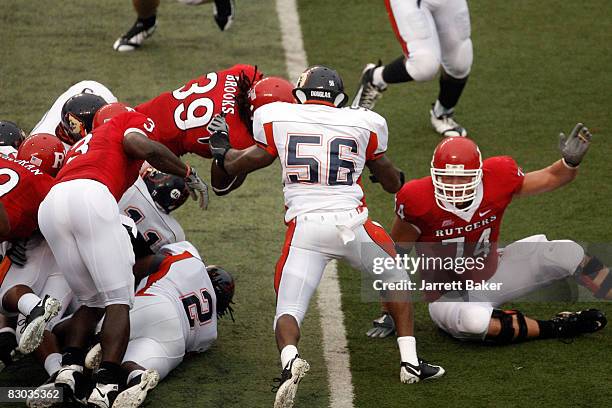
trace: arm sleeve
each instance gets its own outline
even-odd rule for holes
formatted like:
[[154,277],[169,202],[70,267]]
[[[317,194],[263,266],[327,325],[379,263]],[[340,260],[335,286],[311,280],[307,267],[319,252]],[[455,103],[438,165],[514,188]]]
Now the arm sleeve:
[[386,121],[383,117],[373,112],[369,112],[373,114],[372,123],[369,140],[366,153],[366,160],[368,161],[377,159],[386,152],[388,143],[388,129]]

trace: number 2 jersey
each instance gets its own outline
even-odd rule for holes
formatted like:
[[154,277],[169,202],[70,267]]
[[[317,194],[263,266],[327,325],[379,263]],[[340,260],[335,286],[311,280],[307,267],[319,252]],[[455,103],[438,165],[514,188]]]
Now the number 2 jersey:
[[426,272],[437,273],[435,277],[437,281],[443,280],[445,276],[450,280],[462,279],[487,280],[495,273],[498,261],[497,245],[503,216],[514,195],[520,190],[525,175],[510,156],[499,156],[484,160],[482,168],[483,172],[482,183],[477,187],[476,204],[467,212],[457,214],[441,209],[436,203],[434,195],[434,187],[430,176],[414,180],[405,184],[396,195],[396,213],[404,221],[409,223],[419,231],[420,235],[416,244],[417,254],[434,258],[458,257],[471,258],[481,257],[481,264],[473,263],[474,267],[468,269],[460,276],[456,274],[456,270],[441,271],[435,267],[425,268]]
[[140,285],[135,296],[161,296],[172,301],[181,320],[185,342],[185,352],[202,352],[208,349],[213,344],[217,337],[216,295],[205,266],[196,248],[186,241],[163,246],[160,252],[168,254],[156,272],[149,276]]
[[246,124],[241,120],[237,104],[235,99],[239,92],[238,85],[239,78],[243,75],[250,79],[261,79],[262,73],[256,73],[255,66],[238,64],[228,69],[217,72],[212,72],[194,79],[172,92],[166,92],[147,102],[138,105],[135,109],[153,119],[157,127],[156,134],[153,139],[165,145],[178,156],[188,153],[194,153],[206,158],[212,158],[207,141],[210,135],[206,127],[216,114],[224,114],[230,130],[230,140],[233,147],[237,149],[244,149],[254,144],[252,134],[249,128],[250,124]]
[[44,173],[36,166],[24,160],[16,160],[6,157],[0,157],[0,200],[7,214],[10,227],[10,239],[29,237],[38,227],[38,207],[54,183],[54,178]]
[[386,151],[388,136],[387,124],[384,118],[375,112],[364,109],[338,108],[318,103],[294,104],[275,102],[256,109],[253,121],[253,130],[256,143],[270,154],[279,157],[282,167],[282,179],[284,186],[285,204],[287,208],[285,218],[287,222],[301,214],[313,211],[329,211],[354,209],[365,205],[363,191],[360,184],[360,178],[366,162],[378,158]]

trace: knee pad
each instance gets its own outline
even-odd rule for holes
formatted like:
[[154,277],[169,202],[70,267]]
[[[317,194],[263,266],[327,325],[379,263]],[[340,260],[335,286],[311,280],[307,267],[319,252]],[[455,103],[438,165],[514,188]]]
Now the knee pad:
[[405,62],[407,72],[408,72],[414,81],[421,82],[433,80],[436,76],[440,66],[440,60],[434,54],[427,52],[420,52],[422,53],[410,54]]
[[467,304],[461,306],[461,310],[459,311],[457,324],[460,331],[473,336],[476,335],[484,337],[488,329],[491,316],[490,309],[475,305]]
[[473,53],[472,42],[470,38],[463,40],[450,52],[442,56],[442,64],[445,72],[454,78],[461,79],[466,78],[470,73],[473,60]]
[[[514,310],[503,310],[495,309],[491,317],[499,319],[501,326],[501,331],[497,336],[487,338],[496,344],[509,344],[515,342],[519,342],[526,339],[528,330],[525,316],[520,311]],[[518,333],[515,338],[514,317],[515,315],[518,325]]]

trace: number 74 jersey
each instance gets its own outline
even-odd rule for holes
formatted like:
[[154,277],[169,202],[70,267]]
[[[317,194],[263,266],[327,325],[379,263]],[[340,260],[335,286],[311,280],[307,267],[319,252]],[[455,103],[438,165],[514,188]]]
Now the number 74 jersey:
[[285,217],[286,222],[301,214],[314,211],[350,210],[365,205],[364,196],[360,180],[366,162],[380,157],[387,150],[388,131],[385,119],[375,112],[360,108],[338,108],[319,103],[305,104],[292,104],[281,102],[275,102],[261,107],[255,111],[253,126],[255,142],[269,153],[280,158],[282,169],[282,178],[287,211]]

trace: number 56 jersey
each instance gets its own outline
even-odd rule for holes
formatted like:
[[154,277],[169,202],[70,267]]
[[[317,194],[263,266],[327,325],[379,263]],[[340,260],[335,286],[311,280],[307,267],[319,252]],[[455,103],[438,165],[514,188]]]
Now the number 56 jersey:
[[287,222],[301,214],[314,211],[351,210],[365,205],[363,191],[360,184],[360,178],[366,162],[380,157],[387,150],[388,131],[385,119],[375,112],[360,108],[338,108],[319,103],[294,104],[275,102],[261,107],[255,111],[253,126],[255,142],[272,155],[279,157],[282,168],[282,179],[284,186],[285,204],[287,208],[285,218]]

